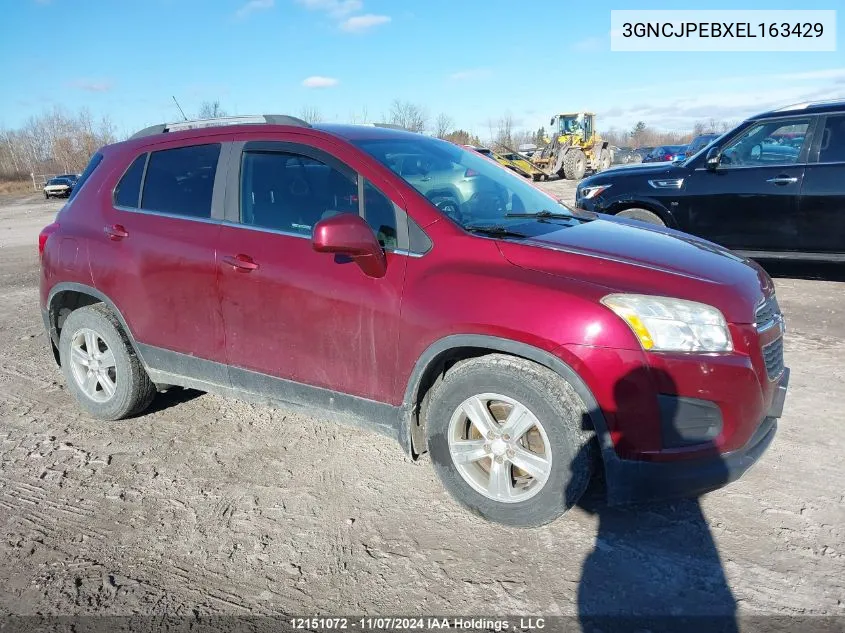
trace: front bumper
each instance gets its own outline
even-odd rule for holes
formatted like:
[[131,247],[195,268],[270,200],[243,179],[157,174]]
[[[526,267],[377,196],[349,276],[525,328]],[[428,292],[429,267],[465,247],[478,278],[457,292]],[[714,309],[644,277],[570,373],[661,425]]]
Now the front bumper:
[[618,505],[685,497],[693,497],[719,488],[740,478],[761,456],[772,442],[777,428],[777,420],[782,414],[789,378],[789,370],[785,369],[779,381],[767,415],[744,446],[731,452],[720,453],[714,447],[712,454],[693,460],[684,460],[668,462],[653,462],[622,459],[611,453],[605,453],[605,470],[607,483],[608,501],[611,505]]

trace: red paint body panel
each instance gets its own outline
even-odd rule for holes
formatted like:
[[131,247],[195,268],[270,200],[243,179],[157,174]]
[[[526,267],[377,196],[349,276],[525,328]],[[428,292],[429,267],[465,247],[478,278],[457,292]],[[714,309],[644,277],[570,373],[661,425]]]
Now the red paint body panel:
[[[772,292],[771,280],[759,267],[707,242],[669,230],[650,229],[620,220],[599,219],[523,241],[496,240],[464,232],[398,176],[346,140],[373,133],[370,128],[349,129],[342,135],[314,129],[257,125],[228,127],[225,134],[203,130],[154,135],[104,148],[104,162],[60,215],[58,229],[46,239],[42,261],[41,303],[46,310],[50,290],[59,282],[71,281],[93,287],[109,297],[124,317],[136,342],[393,405],[400,406],[417,361],[433,343],[453,334],[483,334],[522,343],[556,355],[582,378],[601,408],[619,457],[655,461],[696,458],[701,447],[667,450],[662,447],[658,393],[713,401],[723,414],[723,430],[714,443],[721,452],[744,446],[768,410],[776,388],[767,378],[760,347],[780,334],[780,330],[759,334],[753,325],[757,303]],[[434,246],[419,258],[388,252],[384,277],[368,276],[354,259],[315,251],[309,238],[246,228],[231,221],[203,222],[113,208],[110,194],[125,169],[142,150],[224,141],[273,140],[304,143],[330,153],[373,183],[423,228]],[[735,349],[731,354],[646,354],[627,325],[599,301],[609,292],[631,292],[679,297],[717,306],[729,321]],[[61,245],[66,238],[74,239],[75,264],[69,268]],[[127,237],[112,240],[102,230],[119,223]]]

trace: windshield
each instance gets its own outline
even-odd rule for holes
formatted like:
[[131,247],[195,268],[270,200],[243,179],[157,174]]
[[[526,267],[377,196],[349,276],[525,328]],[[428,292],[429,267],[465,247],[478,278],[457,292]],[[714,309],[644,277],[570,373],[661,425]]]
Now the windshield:
[[420,136],[416,138],[401,138],[354,141],[357,146],[393,171],[440,209],[442,213],[463,227],[482,225],[509,225],[526,221],[513,218],[507,214],[534,213],[544,211],[571,216],[572,210],[528,183],[506,168],[478,154],[447,142]]

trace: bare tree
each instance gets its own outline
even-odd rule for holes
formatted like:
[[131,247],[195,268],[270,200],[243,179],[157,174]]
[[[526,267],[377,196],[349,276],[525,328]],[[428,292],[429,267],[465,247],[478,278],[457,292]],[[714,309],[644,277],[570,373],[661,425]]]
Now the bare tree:
[[31,118],[23,127],[16,130],[0,129],[0,180],[18,180],[28,178],[31,173],[43,175],[61,172],[80,172],[97,149],[116,140],[114,127],[107,117],[95,122],[89,111],[83,109],[76,115],[69,114],[60,107]]
[[227,112],[222,107],[218,99],[213,101],[204,101],[201,105],[199,109],[197,118],[202,119],[218,118],[227,116]]
[[402,101],[397,99],[392,102],[390,110],[390,123],[400,126],[410,131],[417,132],[421,132],[426,129],[428,122],[428,114],[424,107],[408,102]]
[[496,120],[488,120],[488,128],[490,132],[491,140],[491,144],[502,149],[507,148],[512,148],[514,145],[514,121],[511,113],[507,112],[503,116]]
[[315,106],[306,106],[301,109],[300,114],[300,118],[307,122],[311,124],[316,123],[323,121],[323,117],[319,109]]
[[444,139],[452,130],[454,126],[454,121],[447,113],[440,113],[435,121],[434,130],[437,138]]
[[353,124],[361,124],[369,122],[368,110],[366,106],[365,106],[358,110],[350,111],[349,118],[349,122]]

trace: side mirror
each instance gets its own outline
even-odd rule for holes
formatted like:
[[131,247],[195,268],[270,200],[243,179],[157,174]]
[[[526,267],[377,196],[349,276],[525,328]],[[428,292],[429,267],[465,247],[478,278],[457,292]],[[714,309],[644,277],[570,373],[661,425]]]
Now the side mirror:
[[340,254],[345,255],[355,260],[365,274],[371,277],[380,278],[386,274],[386,258],[383,250],[372,230],[363,218],[358,215],[350,213],[342,213],[318,222],[314,227],[312,237],[312,246],[316,252]]
[[713,147],[709,149],[706,155],[705,166],[708,170],[716,170],[719,166],[721,159],[721,155],[720,151],[718,147]]

